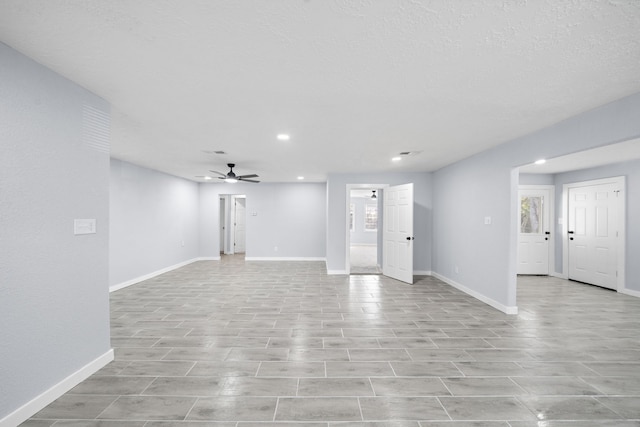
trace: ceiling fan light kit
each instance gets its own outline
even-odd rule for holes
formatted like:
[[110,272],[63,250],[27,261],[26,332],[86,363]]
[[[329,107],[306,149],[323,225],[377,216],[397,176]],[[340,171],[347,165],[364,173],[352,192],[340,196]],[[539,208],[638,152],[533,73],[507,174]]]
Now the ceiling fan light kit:
[[230,171],[226,174],[216,171],[211,170],[210,172],[220,175],[219,179],[223,180],[228,183],[236,183],[239,181],[255,183],[259,183],[260,181],[255,180],[251,178],[258,178],[257,174],[242,175],[240,176],[237,175],[232,171],[236,164],[230,163],[226,165],[230,168]]

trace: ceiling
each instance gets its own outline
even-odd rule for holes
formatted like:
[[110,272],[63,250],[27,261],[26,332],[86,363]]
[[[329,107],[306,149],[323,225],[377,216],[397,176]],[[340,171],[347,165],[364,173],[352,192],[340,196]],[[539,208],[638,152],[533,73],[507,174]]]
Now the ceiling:
[[[640,1],[636,0],[465,0],[268,0],[0,0],[0,40],[107,100],[112,105],[112,156],[194,181],[211,169],[226,172],[226,163],[236,163],[236,174],[258,174],[263,182],[292,182],[302,175],[308,181],[325,181],[328,173],[404,171],[432,171],[463,158],[609,102],[640,91]],[[420,152],[393,163],[390,159],[405,151]],[[281,132],[290,135],[289,142],[276,139]]]

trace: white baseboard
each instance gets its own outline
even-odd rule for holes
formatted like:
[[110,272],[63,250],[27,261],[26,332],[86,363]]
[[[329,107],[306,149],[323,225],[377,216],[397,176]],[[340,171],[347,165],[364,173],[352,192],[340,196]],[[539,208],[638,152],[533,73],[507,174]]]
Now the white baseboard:
[[114,351],[111,349],[105,353],[70,375],[33,399],[0,420],[0,427],[14,427],[25,421],[64,394],[96,372],[114,359]]
[[219,256],[217,256],[212,257],[200,257],[194,260],[195,261],[220,261],[221,259],[221,257]]
[[347,275],[347,274],[346,270],[327,270],[327,275]]
[[618,291],[618,292],[627,295],[636,297],[640,297],[640,291],[632,290],[627,288],[623,288]]
[[325,261],[325,258],[321,257],[245,257],[245,261]]
[[162,269],[155,271],[115,285],[109,286],[109,292],[113,292],[127,287],[132,285],[168,272],[187,265],[197,261],[203,260],[207,260],[207,258],[194,258]]
[[517,314],[518,310],[517,306],[506,306],[496,301],[468,288],[467,287],[452,280],[435,272],[431,274],[437,278],[459,290],[489,305],[506,314]]

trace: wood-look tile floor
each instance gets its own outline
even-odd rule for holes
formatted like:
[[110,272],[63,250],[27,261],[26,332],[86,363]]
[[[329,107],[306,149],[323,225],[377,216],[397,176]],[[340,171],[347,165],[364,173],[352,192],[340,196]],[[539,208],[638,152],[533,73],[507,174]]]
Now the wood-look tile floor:
[[640,299],[586,285],[545,277],[518,278],[518,315],[506,315],[431,277],[422,277],[412,286],[380,276],[327,276],[322,262],[246,262],[238,257],[225,257],[221,262],[201,261],[111,294],[112,336],[116,360],[25,422],[23,426],[177,427],[262,427],[279,426],[332,427],[338,424],[347,427],[427,427],[640,426]]

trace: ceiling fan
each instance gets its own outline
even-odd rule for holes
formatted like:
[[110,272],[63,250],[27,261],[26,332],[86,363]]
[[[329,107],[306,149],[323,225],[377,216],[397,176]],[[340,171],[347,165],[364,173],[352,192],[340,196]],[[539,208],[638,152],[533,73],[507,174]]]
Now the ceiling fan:
[[230,168],[230,171],[226,174],[211,170],[209,171],[217,174],[222,176],[217,177],[229,183],[234,183],[239,181],[255,183],[259,183],[261,181],[254,180],[249,178],[256,178],[259,176],[255,174],[244,175],[238,176],[232,171],[236,164],[230,163],[226,165]]

